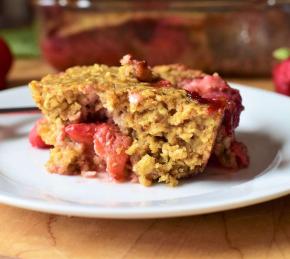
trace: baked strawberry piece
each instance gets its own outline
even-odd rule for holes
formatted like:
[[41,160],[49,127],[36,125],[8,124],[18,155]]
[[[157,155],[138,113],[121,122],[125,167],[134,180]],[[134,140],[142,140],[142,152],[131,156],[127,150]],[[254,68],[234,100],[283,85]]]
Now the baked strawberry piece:
[[78,124],[71,124],[65,127],[65,131],[71,140],[80,143],[90,146],[98,156],[106,162],[106,170],[115,180],[122,181],[126,179],[125,170],[126,165],[128,160],[128,156],[125,151],[128,149],[132,142],[130,137],[121,134],[117,127],[115,125],[107,123],[91,124],[82,123]]
[[41,137],[38,132],[38,127],[40,123],[44,122],[44,119],[39,119],[35,124],[31,130],[30,129],[29,137],[29,141],[32,146],[38,148],[42,149],[46,149],[52,147],[52,146],[46,144]]

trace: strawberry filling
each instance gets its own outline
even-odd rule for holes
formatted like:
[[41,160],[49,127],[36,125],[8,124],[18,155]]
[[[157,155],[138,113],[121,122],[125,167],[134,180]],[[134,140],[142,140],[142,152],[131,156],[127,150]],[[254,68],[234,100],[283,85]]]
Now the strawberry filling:
[[225,114],[223,122],[228,134],[232,134],[235,128],[238,126],[239,122],[240,114],[244,108],[242,104],[241,97],[238,90],[232,88],[220,77],[216,74],[212,75],[213,76],[207,75],[203,77],[195,78],[187,78],[182,80],[179,84],[179,86],[189,92],[189,93],[193,99],[197,99],[199,102],[204,103],[210,104],[209,112],[212,112],[221,108],[225,108]]
[[[232,140],[230,148],[232,154],[235,157],[236,165],[240,168],[246,167],[249,163],[249,158],[247,152],[247,148],[243,144],[236,141],[235,138],[234,129],[239,125],[240,115],[244,108],[242,104],[242,100],[238,90],[231,88],[219,75],[215,74],[211,76],[207,75],[202,77],[194,78],[188,78],[184,79],[180,82],[178,86],[186,90],[189,94],[191,98],[196,100],[201,103],[205,103],[209,105],[209,114],[219,109],[224,109],[224,117],[221,125],[224,131],[222,131],[225,136],[229,136]],[[219,157],[212,156],[210,160],[215,160],[219,161]],[[223,166],[227,167],[227,164],[221,163]]]
[[78,124],[73,124],[66,126],[64,130],[65,132],[71,139],[72,140],[79,143],[88,144],[92,144],[94,139],[94,135],[97,129],[97,124],[91,123],[88,124],[84,123],[80,123]]
[[240,168],[247,167],[249,163],[249,156],[247,154],[247,149],[245,145],[244,144],[237,141],[233,141],[231,145],[231,150],[235,156],[237,161],[238,165]]
[[73,141],[93,146],[95,154],[106,162],[106,171],[110,174],[112,178],[119,181],[123,181],[127,178],[126,173],[126,167],[128,160],[128,156],[126,153],[126,151],[131,144],[131,138],[122,134],[116,126],[110,123],[104,123],[92,124],[81,123],[79,124],[72,124],[65,127],[65,132]]

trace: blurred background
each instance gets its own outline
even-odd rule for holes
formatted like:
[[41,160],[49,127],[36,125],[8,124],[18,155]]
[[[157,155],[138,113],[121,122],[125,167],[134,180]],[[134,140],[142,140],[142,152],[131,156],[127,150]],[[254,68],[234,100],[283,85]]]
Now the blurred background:
[[[269,78],[274,62],[272,54],[275,49],[290,45],[290,2],[281,0],[209,1],[199,1],[157,0],[153,1],[139,0],[116,1],[62,0],[0,0],[0,37],[8,46],[11,51],[12,67],[6,79],[5,87],[20,85],[54,71],[62,70],[75,65],[87,65],[95,63],[102,63],[110,65],[117,65],[121,57],[129,52],[138,58],[145,59],[152,65],[174,63],[183,63],[210,73],[217,72],[224,76],[238,78],[243,82],[243,78]],[[0,62],[1,60],[1,43],[0,45]]]

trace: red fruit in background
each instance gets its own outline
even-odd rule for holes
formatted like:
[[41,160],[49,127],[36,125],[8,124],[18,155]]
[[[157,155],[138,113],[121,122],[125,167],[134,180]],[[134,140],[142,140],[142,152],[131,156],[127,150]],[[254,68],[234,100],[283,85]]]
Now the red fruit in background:
[[275,86],[275,90],[279,93],[289,96],[290,96],[290,49],[288,48],[282,48],[275,50],[273,54],[274,58],[275,58],[281,62],[277,64],[273,67],[272,74],[272,78]]
[[275,86],[275,90],[279,93],[289,96],[290,96],[290,58],[288,58],[280,63],[275,65],[272,72],[273,79]]
[[13,59],[13,58],[12,54],[8,46],[5,41],[1,38],[0,39],[0,89],[5,87],[5,79],[8,72],[11,67]]
[[81,32],[63,37],[50,35],[42,40],[41,47],[45,59],[58,70],[64,70],[69,67],[77,65],[90,65],[96,63],[100,63],[110,65],[117,65],[124,52],[123,49],[126,49],[126,41],[120,39],[116,42],[117,35],[116,37],[114,30],[105,30],[98,29]]
[[148,42],[143,46],[143,50],[145,51],[144,55],[149,64],[155,65],[158,64],[169,64],[173,62],[173,60],[177,60],[181,57],[188,47],[188,41],[186,32],[182,28],[176,27],[166,24],[160,23],[155,30],[154,34],[149,42]]
[[0,75],[0,90],[4,88],[5,88],[6,85],[6,81],[4,77],[2,78]]

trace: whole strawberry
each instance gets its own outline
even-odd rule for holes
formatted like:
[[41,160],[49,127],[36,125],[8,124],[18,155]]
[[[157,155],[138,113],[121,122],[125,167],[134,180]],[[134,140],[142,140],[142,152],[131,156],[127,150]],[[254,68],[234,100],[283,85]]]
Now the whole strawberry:
[[279,93],[289,96],[290,96],[290,49],[286,48],[281,48],[276,50],[273,54],[276,59],[280,60],[280,62],[275,65],[272,71],[272,75],[274,84],[275,86],[275,90]]
[[10,69],[12,64],[13,58],[12,54],[8,46],[5,41],[1,38],[0,39],[0,90],[4,88],[5,86],[6,78],[7,74]]

